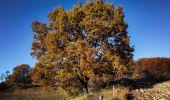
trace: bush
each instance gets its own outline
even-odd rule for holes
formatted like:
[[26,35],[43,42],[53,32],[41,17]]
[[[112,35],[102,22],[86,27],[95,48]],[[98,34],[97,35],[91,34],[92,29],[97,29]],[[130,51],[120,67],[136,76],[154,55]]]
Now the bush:
[[144,78],[170,78],[170,58],[142,58],[135,62],[136,68],[134,72],[135,75],[138,75]]
[[0,83],[0,90],[4,90],[8,88],[8,86],[5,82],[1,82],[3,83]]

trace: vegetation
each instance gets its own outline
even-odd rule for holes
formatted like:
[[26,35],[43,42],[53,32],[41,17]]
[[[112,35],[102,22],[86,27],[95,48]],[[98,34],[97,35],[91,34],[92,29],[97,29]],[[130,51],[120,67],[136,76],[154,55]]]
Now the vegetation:
[[0,96],[1,100],[31,100],[29,99],[34,100],[63,100],[68,96],[63,95],[59,95],[53,94],[54,95],[48,94],[39,94],[37,95],[25,95],[21,96],[19,95],[15,96],[17,95],[9,96],[5,96],[1,97]]
[[[153,80],[155,79],[170,78],[170,58],[143,58],[133,62],[133,55],[134,47],[130,45],[130,37],[127,31],[128,25],[124,19],[125,17],[122,6],[115,7],[110,3],[104,3],[103,0],[95,0],[92,2],[88,0],[85,5],[81,5],[80,1],[70,10],[66,10],[62,7],[58,7],[48,14],[49,23],[42,23],[36,20],[32,24],[32,29],[35,34],[34,35],[31,55],[38,60],[37,61],[33,70],[28,64],[23,64],[16,66],[11,74],[7,71],[1,75],[0,92],[9,91],[14,94],[17,91],[21,97],[17,97],[13,96],[14,99],[30,98],[34,99],[64,99],[66,98],[76,100],[96,100],[100,95],[109,100],[125,100],[129,98],[131,90],[141,88],[147,88],[159,82],[166,81],[164,80]],[[116,89],[109,88],[112,84],[120,86],[115,88]],[[42,93],[39,92],[44,90],[49,92],[47,93]],[[31,93],[30,97],[23,95]],[[38,95],[32,91],[39,91]],[[136,76],[132,79],[131,75]],[[107,87],[107,89],[103,89],[103,87]],[[85,97],[81,95],[86,94]]]
[[32,47],[32,55],[37,58],[38,62],[33,70],[33,80],[38,81],[42,80],[42,83],[48,85],[46,84],[52,83],[53,85],[57,82],[62,87],[71,94],[83,92],[83,87],[88,94],[88,86],[90,81],[96,81],[96,78],[106,78],[113,79],[121,77],[129,72],[132,66],[133,48],[129,44],[130,40],[127,31],[128,24],[124,20],[124,14],[121,6],[116,8],[110,3],[106,4],[101,0],[97,0],[93,2],[87,1],[83,7],[80,2],[74,7],[68,11],[61,7],[57,7],[54,11],[48,14],[49,23],[47,24],[41,23],[37,21],[33,21],[32,28],[35,33],[34,37],[34,41]]
[[137,74],[139,76],[146,78],[170,78],[170,58],[142,58],[143,59],[139,59],[137,62],[136,60],[136,65],[135,74]]
[[11,76],[9,71],[6,71],[4,75],[7,77],[2,76],[4,77],[3,78],[6,80],[2,82],[0,84],[0,90],[4,90],[9,88],[14,85],[25,87],[27,85],[31,85],[32,81],[31,76],[30,72],[31,74],[31,69],[29,65],[25,64],[23,64],[16,66],[13,70],[13,74],[12,72]]
[[14,84],[21,85],[25,86],[27,84],[31,84],[32,81],[31,78],[30,74],[31,70],[30,66],[26,64],[20,64],[22,65],[16,66],[13,70],[13,74],[12,75]]
[[8,88],[7,84],[5,82],[1,82],[0,85],[0,90],[4,90]]
[[99,100],[99,98],[100,96],[104,98],[106,100],[127,100],[129,95],[131,95],[129,93],[129,89],[125,87],[116,87],[114,90],[114,91],[111,89],[103,89],[99,92],[98,93],[92,92],[85,96],[78,96],[70,99],[73,100]]

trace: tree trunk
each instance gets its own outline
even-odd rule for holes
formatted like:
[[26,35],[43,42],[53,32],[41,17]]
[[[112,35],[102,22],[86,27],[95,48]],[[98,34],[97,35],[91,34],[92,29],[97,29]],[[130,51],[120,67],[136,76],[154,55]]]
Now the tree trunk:
[[85,82],[84,87],[85,88],[87,95],[89,93],[88,88],[88,84],[86,83]]
[[79,77],[78,78],[80,82],[83,87],[84,89],[85,87],[86,93],[89,93],[88,88],[88,82],[89,78],[87,77],[83,78],[85,79]]

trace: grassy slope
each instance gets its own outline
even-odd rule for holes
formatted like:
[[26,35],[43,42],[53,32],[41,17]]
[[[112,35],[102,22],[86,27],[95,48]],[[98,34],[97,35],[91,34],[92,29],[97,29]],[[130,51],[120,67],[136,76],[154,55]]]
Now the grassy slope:
[[[69,97],[68,96],[63,90],[59,89],[56,91],[52,93],[38,92],[41,90],[35,89],[31,89],[32,93],[30,95],[29,92],[31,90],[25,90],[24,89],[24,93],[23,95],[22,92],[23,90],[18,90],[12,93],[12,92],[9,93],[14,94],[9,96],[9,94],[8,94],[5,96],[0,95],[0,100],[63,100],[65,97],[65,100],[98,100],[100,94],[101,95],[105,97],[105,100],[115,100],[113,99],[120,100],[124,100],[126,99],[126,95],[130,93],[131,94],[132,94],[134,100],[169,100],[170,96],[170,81],[166,81],[164,82],[155,84],[153,87],[149,88],[136,89],[131,91],[128,90],[128,88],[120,87],[122,88],[116,88],[114,92],[114,94],[112,89],[103,89],[99,92],[92,92],[87,95],[83,96]],[[24,95],[26,92],[29,94]],[[34,90],[34,94],[33,92]]]

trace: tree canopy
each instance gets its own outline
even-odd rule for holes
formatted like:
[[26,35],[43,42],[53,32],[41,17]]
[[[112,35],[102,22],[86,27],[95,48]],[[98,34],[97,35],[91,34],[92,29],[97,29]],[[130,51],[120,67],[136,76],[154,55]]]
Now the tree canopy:
[[80,2],[70,10],[66,10],[62,7],[58,7],[52,12],[48,14],[48,24],[42,23],[35,20],[32,25],[33,32],[35,32],[34,39],[32,46],[32,54],[38,61],[33,71],[33,81],[42,80],[44,81],[41,83],[51,84],[49,83],[55,84],[56,82],[67,91],[70,93],[77,93],[83,91],[83,87],[88,93],[88,86],[89,82],[93,82],[100,78],[100,79],[105,78],[114,79],[119,78],[126,74],[129,74],[132,67],[133,54],[134,49],[130,45],[130,38],[127,31],[128,25],[124,19],[125,16],[123,12],[123,8],[119,7],[115,8],[111,3],[104,3],[103,0],[96,0],[93,2],[87,1],[85,5],[82,6]]
[[159,79],[170,78],[170,58],[162,58],[156,57],[158,58],[145,58],[139,59],[139,60],[135,62],[136,67],[134,73],[135,74],[142,77],[147,78],[157,78]]
[[26,84],[30,84],[32,82],[30,74],[31,70],[30,66],[26,64],[22,64],[17,66],[13,69],[12,80],[13,78],[13,83],[20,85],[24,85],[23,86]]

